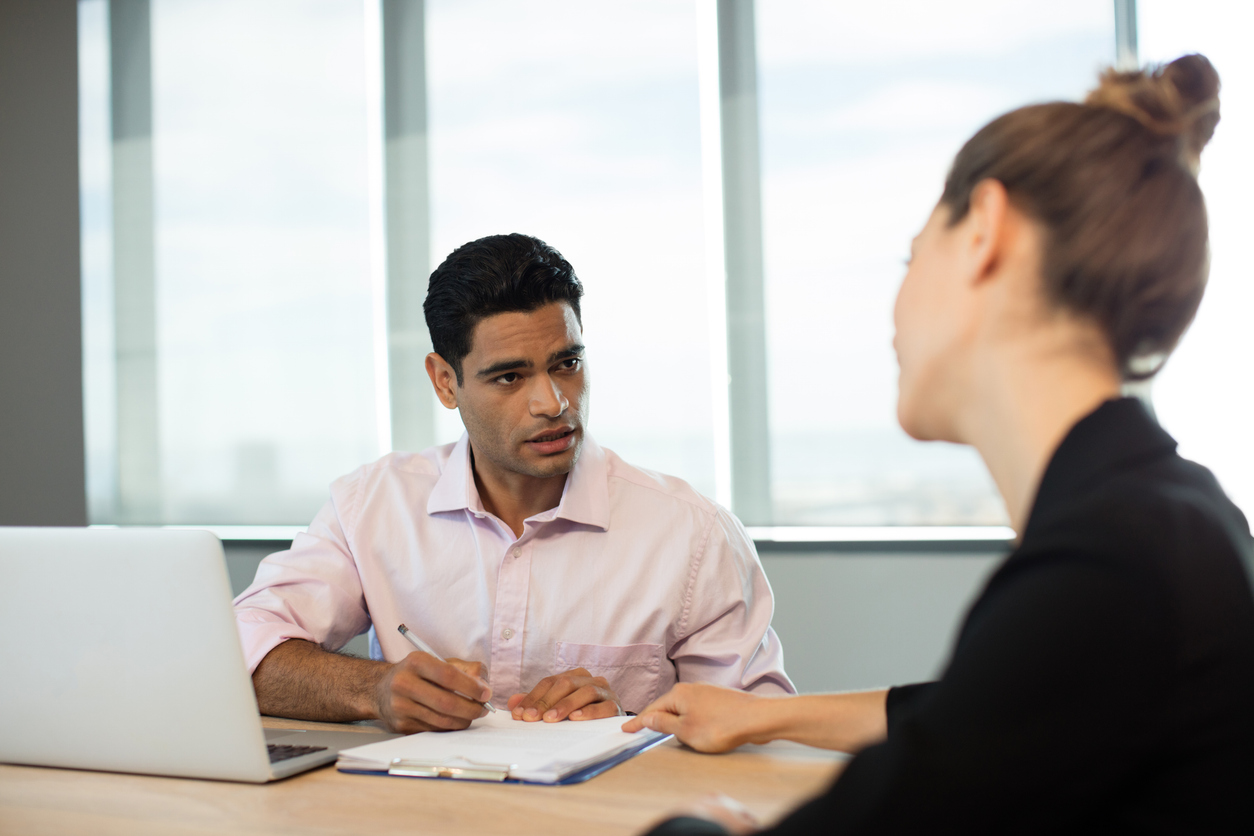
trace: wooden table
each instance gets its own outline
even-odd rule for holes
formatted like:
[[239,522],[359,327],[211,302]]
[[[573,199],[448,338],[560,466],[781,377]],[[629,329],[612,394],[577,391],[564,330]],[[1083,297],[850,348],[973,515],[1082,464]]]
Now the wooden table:
[[[735,798],[768,823],[825,786],[842,766],[843,755],[785,743],[745,747],[724,755],[702,755],[670,741],[578,786],[552,787],[345,775],[328,766],[268,786],[0,765],[0,834],[207,834],[228,833],[251,834],[472,834],[479,835],[636,834],[676,807],[708,793],[723,792]],[[375,727],[307,723],[265,718],[265,726],[344,729],[377,734]]]

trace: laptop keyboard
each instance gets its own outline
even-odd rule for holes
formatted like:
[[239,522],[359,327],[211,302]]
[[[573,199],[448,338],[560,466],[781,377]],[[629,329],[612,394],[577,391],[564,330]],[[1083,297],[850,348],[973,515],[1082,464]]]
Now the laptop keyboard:
[[306,746],[271,744],[267,744],[270,762],[275,763],[308,754],[319,751],[324,751],[328,747],[320,746]]

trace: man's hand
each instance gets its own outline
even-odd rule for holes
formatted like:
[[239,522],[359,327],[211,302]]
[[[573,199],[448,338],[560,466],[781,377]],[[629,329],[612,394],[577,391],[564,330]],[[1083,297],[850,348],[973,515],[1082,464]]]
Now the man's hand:
[[452,659],[445,663],[425,653],[414,652],[396,664],[353,657],[325,650],[313,642],[292,638],[274,647],[255,669],[252,679],[260,711],[265,715],[331,722],[382,719],[391,731],[410,733],[426,730],[463,728],[486,711],[479,702],[490,698],[490,690],[481,678],[482,664]]
[[664,696],[650,704],[641,713],[624,724],[623,731],[635,732],[645,728],[675,736],[683,743],[699,751],[714,753],[727,751],[748,742],[759,742],[754,730],[762,709],[763,698],[741,691],[705,684],[680,683]]
[[481,677],[482,663],[451,659],[443,662],[424,652],[416,651],[392,667],[380,680],[375,691],[378,714],[390,730],[408,734],[422,731],[464,729],[487,711],[480,703],[490,699],[491,691]]
[[617,716],[623,713],[616,695],[604,677],[594,677],[585,668],[576,668],[562,674],[543,678],[528,694],[515,694],[508,699],[508,706],[515,720],[557,722],[565,719],[586,720]]

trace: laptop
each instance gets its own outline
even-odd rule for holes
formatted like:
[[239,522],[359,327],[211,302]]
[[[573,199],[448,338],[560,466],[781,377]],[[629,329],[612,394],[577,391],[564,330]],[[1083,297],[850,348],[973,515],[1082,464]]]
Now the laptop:
[[387,738],[359,733],[263,728],[230,604],[232,598],[221,542],[210,532],[194,530],[0,527],[0,762],[259,783],[280,779],[334,761],[340,749]]

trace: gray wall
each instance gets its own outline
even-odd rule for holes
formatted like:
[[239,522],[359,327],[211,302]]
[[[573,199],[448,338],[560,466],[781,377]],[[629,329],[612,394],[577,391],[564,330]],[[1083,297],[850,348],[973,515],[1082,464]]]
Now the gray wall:
[[82,380],[78,175],[77,6],[74,0],[5,0],[0,3],[0,525],[85,525],[86,521]]
[[816,552],[785,554],[763,551],[761,557],[776,598],[773,624],[783,643],[786,668],[800,691],[809,692],[861,689],[927,680],[935,676],[945,662],[961,618],[1002,555],[950,553],[852,552]]
[[[903,552],[838,552],[774,553],[764,550],[761,556],[776,597],[774,625],[784,645],[787,671],[802,692],[860,689],[925,680],[935,675],[945,660],[953,635],[968,605],[1000,558],[1000,554]],[[225,550],[233,588],[237,595],[253,580],[258,562],[268,553],[286,547],[285,543],[233,543]],[[359,637],[346,649],[358,655],[367,655],[364,637]]]

